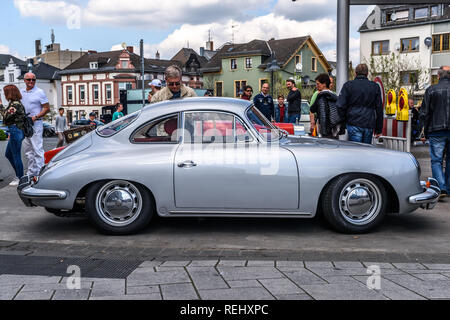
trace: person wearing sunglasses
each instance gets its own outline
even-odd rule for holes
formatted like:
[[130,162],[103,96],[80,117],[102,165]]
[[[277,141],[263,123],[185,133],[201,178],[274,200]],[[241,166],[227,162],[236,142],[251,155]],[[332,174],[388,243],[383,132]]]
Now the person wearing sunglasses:
[[194,90],[189,87],[185,85],[181,82],[182,78],[182,69],[175,65],[172,65],[166,68],[165,73],[166,87],[165,87],[153,95],[151,99],[151,103],[161,102],[162,101],[176,99],[180,99],[188,97],[195,97],[197,96]]
[[253,93],[253,89],[252,88],[250,85],[246,85],[245,87],[244,85],[243,93],[241,97],[241,99],[247,100],[251,100],[251,97]]
[[36,86],[36,74],[29,72],[24,75],[24,80],[26,88],[21,90],[22,99],[22,103],[25,109],[26,114],[33,120],[34,126],[33,124],[34,133],[32,137],[25,137],[22,145],[28,162],[28,169],[26,174],[31,177],[38,176],[41,169],[45,163],[44,159],[43,136],[43,123],[42,119],[50,110],[49,101],[44,91]]

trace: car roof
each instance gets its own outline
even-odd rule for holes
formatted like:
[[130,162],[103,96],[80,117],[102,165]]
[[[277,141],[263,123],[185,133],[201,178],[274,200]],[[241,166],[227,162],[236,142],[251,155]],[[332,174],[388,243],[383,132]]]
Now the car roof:
[[210,97],[196,97],[194,98],[188,98],[165,101],[153,104],[147,104],[142,110],[143,113],[150,112],[167,113],[185,111],[204,109],[222,111],[227,111],[239,114],[245,111],[253,102],[248,100],[232,98]]

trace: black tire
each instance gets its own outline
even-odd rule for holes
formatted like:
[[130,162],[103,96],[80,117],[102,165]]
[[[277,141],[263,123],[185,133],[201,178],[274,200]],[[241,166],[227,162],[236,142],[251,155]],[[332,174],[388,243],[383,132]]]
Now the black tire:
[[335,179],[327,186],[323,193],[321,206],[324,218],[335,230],[344,233],[353,234],[366,233],[372,230],[379,225],[386,215],[387,203],[387,194],[383,185],[378,178],[365,174],[346,174]]
[[[102,181],[95,183],[88,188],[86,194],[86,211],[89,219],[101,233],[112,235],[124,235],[133,234],[147,227],[154,213],[154,200],[148,191],[140,184],[123,180],[115,180],[113,181]],[[120,198],[127,200],[122,203],[113,193],[118,192],[124,195]],[[130,206],[133,208],[126,208]]]

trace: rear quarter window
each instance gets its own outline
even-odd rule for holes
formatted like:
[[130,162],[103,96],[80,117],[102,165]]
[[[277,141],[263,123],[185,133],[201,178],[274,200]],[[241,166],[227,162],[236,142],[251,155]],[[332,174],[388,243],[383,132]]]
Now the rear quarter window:
[[103,137],[108,137],[113,135],[119,132],[127,127],[133,122],[137,119],[141,112],[140,110],[128,115],[120,118],[106,125],[102,126],[96,130],[99,135]]

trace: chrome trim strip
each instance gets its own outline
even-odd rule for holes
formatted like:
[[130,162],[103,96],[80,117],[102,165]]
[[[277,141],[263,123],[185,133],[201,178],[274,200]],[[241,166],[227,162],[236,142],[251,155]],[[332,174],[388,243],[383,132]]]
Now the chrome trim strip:
[[223,211],[219,210],[197,211],[179,210],[170,211],[170,214],[178,215],[185,214],[204,215],[208,214],[219,215],[238,215],[242,216],[257,215],[283,216],[283,215],[288,216],[311,216],[311,213],[303,212],[279,212],[281,211],[275,212],[261,212],[245,211],[247,212],[241,211]]
[[40,189],[34,188],[30,186],[25,188],[21,191],[21,196],[25,198],[32,199],[58,200],[66,199],[67,195],[67,192],[54,190]]

